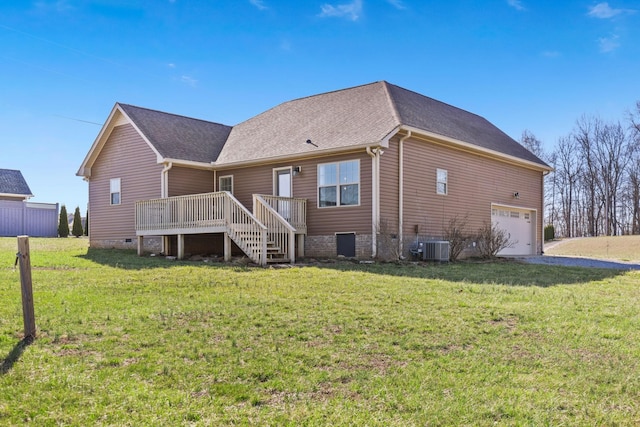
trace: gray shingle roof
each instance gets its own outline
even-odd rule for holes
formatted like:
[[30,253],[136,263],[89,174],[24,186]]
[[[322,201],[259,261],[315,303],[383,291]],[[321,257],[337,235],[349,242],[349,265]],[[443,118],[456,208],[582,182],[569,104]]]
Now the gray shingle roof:
[[[217,160],[218,164],[258,160],[289,155],[301,155],[323,149],[337,149],[379,142],[400,126],[408,126],[427,131],[542,165],[546,164],[484,118],[425,96],[385,82],[381,81],[374,83],[317,95],[286,102],[233,127],[228,139]],[[312,140],[318,147],[304,143],[308,139]]]
[[[312,153],[322,150],[344,148],[350,146],[370,143],[375,144],[389,134],[399,123],[383,87],[379,84],[373,84],[311,96],[283,103],[234,127],[218,159],[218,164],[265,159],[274,157]],[[317,147],[305,143],[310,139]]]
[[540,159],[488,121],[482,117],[417,93],[382,81],[387,87],[391,98],[394,103],[402,124],[431,132],[501,153],[544,165],[547,165]]
[[125,104],[118,104],[122,109],[133,121],[140,130],[144,134],[163,157],[167,158],[208,163],[216,160],[231,130],[230,126],[163,112],[133,106]]
[[33,196],[33,195],[22,174],[19,170],[0,169],[0,194],[7,194],[25,196]]
[[[167,158],[208,163],[215,162],[219,165],[258,161],[288,156],[302,156],[326,150],[347,149],[351,147],[377,144],[402,126],[430,132],[547,167],[545,163],[484,118],[466,111],[384,81],[311,96],[285,102],[233,127],[220,124],[123,104],[118,104],[155,147],[162,157]],[[317,147],[306,143],[310,139]]]

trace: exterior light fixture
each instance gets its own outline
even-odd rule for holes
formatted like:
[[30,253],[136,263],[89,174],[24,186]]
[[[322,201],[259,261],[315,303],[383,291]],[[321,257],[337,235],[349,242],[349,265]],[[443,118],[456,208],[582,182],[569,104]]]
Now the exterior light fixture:
[[301,174],[301,166],[295,166],[293,169],[293,176],[297,176],[297,175]]

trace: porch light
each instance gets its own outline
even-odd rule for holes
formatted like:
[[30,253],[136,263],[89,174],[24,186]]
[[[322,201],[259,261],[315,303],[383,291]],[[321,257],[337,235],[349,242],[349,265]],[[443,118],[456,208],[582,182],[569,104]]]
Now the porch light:
[[297,175],[301,174],[301,166],[295,166],[293,169],[293,176],[297,176]]

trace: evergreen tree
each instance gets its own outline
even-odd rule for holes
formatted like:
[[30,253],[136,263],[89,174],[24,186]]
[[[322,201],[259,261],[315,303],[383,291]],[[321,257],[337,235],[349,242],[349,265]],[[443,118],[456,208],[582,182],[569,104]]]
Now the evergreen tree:
[[72,234],[76,237],[80,237],[84,233],[82,225],[82,222],[81,215],[79,207],[76,207],[74,214],[74,217],[72,227]]
[[85,220],[84,234],[85,236],[89,236],[89,215],[88,210],[87,208]]
[[59,219],[58,232],[58,236],[61,237],[65,237],[65,238],[69,236],[69,231],[68,216],[67,212],[66,207],[67,206],[63,205],[61,207]]

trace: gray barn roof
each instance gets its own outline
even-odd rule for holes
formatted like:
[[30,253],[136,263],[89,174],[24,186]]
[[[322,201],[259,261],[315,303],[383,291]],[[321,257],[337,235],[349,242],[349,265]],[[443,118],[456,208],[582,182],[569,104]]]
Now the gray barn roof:
[[231,130],[230,126],[153,110],[137,107],[125,104],[118,104],[153,145],[162,157],[166,158],[208,163],[216,160]]
[[0,194],[8,194],[22,196],[33,196],[33,195],[22,174],[19,170],[0,169]]

